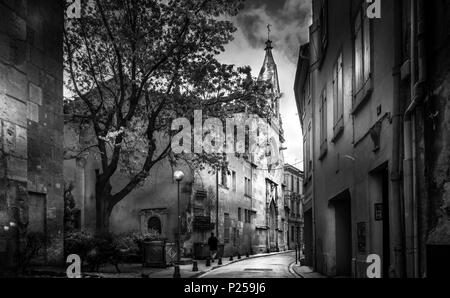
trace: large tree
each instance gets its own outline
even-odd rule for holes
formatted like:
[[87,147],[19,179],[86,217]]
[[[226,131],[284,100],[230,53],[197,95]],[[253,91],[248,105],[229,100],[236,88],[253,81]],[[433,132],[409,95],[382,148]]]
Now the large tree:
[[[220,164],[220,155],[198,154],[194,157],[174,156],[170,149],[171,123],[176,117],[192,117],[193,110],[202,110],[203,114],[223,118],[232,111],[252,110],[260,113],[266,109],[265,89],[269,86],[252,78],[249,67],[239,67],[221,64],[216,57],[223,51],[236,29],[229,19],[237,14],[242,5],[242,0],[91,0],[83,9],[81,18],[67,20],[64,35],[66,87],[70,95],[65,102],[65,113],[72,115],[71,122],[91,127],[95,138],[94,146],[100,156],[101,168],[97,175],[96,186],[96,198],[97,232],[108,232],[109,218],[113,207],[147,179],[153,166],[165,158],[172,160],[179,158],[188,159],[196,166],[205,163]],[[125,171],[130,180],[119,190],[113,192],[111,178],[121,170]],[[158,142],[161,136],[169,142]]]

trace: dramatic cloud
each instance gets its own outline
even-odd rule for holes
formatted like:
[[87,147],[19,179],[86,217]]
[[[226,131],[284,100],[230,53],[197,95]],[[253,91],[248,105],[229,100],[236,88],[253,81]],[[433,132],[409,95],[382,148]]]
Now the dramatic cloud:
[[227,45],[226,50],[220,57],[222,62],[238,65],[248,65],[252,67],[254,77],[258,75],[263,62],[265,43],[267,39],[267,24],[271,24],[270,38],[273,42],[274,49],[273,54],[277,64],[281,91],[283,95],[281,102],[281,111],[285,133],[287,151],[284,152],[286,162],[293,164],[302,169],[303,139],[293,91],[299,47],[308,41],[308,33],[311,22],[311,0],[246,0],[244,9],[233,21],[238,29],[234,41]]
[[271,25],[271,30],[270,37],[292,63],[296,63],[299,45],[307,42],[308,30],[311,18],[311,4],[310,0],[255,0],[251,1],[247,1],[244,8],[237,18],[236,24],[242,31],[250,45],[255,48],[262,48],[267,38],[267,24]]

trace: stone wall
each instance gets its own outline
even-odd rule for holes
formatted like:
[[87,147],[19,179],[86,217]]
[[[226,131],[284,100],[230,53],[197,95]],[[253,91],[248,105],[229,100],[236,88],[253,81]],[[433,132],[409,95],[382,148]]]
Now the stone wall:
[[[429,97],[425,105],[425,130],[426,154],[428,197],[422,202],[421,217],[426,219],[421,226],[428,252],[424,251],[425,247],[421,247],[423,255],[433,255],[432,246],[446,247],[448,253],[450,245],[450,127],[450,58],[448,54],[450,50],[450,6],[444,1],[437,1],[430,4],[427,11],[427,30],[426,34],[428,42],[427,52]],[[447,274],[448,270],[444,264],[448,264],[448,259],[436,258],[426,259],[428,270],[427,274],[434,274],[436,268]]]
[[22,240],[27,229],[46,233],[46,248],[42,255],[46,263],[62,262],[63,226],[63,184],[62,171],[63,149],[62,145],[63,135],[62,101],[63,95],[63,58],[62,41],[63,19],[63,2],[55,0],[36,1],[14,0],[2,0],[0,4],[0,155],[0,260],[9,265],[15,265],[14,257],[18,246],[23,245],[21,241],[17,241],[17,235],[21,235]]

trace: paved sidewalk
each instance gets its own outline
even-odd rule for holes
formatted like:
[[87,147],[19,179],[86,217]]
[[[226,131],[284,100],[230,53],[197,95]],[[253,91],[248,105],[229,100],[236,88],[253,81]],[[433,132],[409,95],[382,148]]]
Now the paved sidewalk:
[[327,278],[327,277],[317,272],[314,272],[310,267],[306,266],[297,265],[293,264],[292,268],[296,274],[297,274],[304,278]]

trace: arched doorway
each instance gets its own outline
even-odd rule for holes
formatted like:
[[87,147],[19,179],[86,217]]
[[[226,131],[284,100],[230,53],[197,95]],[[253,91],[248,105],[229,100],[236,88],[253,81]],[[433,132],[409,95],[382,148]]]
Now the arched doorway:
[[275,205],[273,201],[272,200],[269,209],[269,242],[270,248],[269,246],[270,251],[275,251],[276,249],[276,240],[277,234],[276,236],[277,222],[277,214]]
[[158,217],[154,216],[148,220],[148,231],[151,232],[156,233],[159,235],[161,235],[162,230],[161,227],[161,221]]

